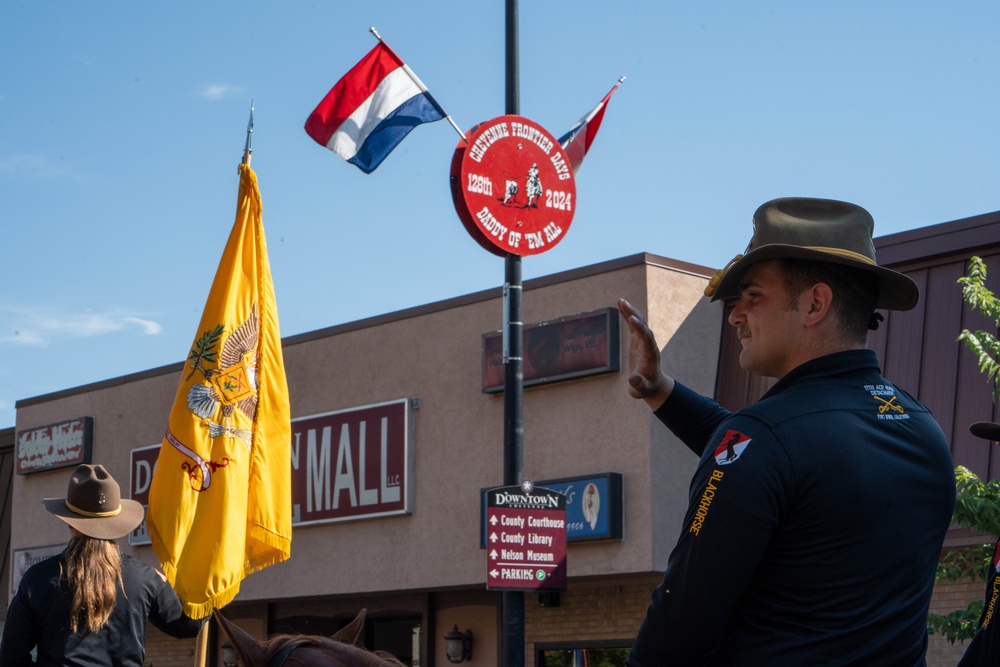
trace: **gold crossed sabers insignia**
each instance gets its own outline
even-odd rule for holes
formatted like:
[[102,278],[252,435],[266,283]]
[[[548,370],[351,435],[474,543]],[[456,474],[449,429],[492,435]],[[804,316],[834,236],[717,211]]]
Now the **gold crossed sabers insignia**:
[[884,404],[879,406],[879,413],[883,414],[890,409],[900,413],[905,412],[902,406],[895,403],[897,397],[893,396],[891,400],[887,401],[878,396],[872,396],[877,400]]

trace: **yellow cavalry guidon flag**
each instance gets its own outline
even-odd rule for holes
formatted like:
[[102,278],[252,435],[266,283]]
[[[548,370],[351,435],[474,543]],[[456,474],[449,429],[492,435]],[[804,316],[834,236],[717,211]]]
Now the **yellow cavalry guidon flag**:
[[262,221],[262,210],[256,175],[248,165],[241,163],[237,213],[178,386],[150,488],[147,527],[153,547],[167,577],[178,594],[189,617],[202,618],[233,600],[243,578],[253,572],[289,558],[291,538],[291,422],[279,327]]

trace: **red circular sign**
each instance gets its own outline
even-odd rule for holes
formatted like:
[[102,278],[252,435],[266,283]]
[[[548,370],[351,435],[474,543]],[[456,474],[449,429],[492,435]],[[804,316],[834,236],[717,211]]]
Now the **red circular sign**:
[[530,120],[516,115],[505,115],[477,125],[466,134],[468,141],[460,141],[452,160],[451,185],[455,207],[468,232],[482,247],[497,255],[513,254],[522,256],[541,253],[555,246],[569,229],[576,205],[575,181],[569,159],[556,139],[543,128]]

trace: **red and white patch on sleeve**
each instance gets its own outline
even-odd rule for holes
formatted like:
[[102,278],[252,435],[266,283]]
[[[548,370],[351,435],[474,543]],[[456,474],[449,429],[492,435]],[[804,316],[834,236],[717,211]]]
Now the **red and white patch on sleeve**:
[[714,457],[717,465],[727,465],[737,461],[751,441],[750,437],[740,432],[733,430],[728,430],[717,447],[714,452]]

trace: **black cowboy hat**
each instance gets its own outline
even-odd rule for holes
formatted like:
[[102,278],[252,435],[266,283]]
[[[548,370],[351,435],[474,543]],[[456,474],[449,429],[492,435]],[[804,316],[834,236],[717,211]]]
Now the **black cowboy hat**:
[[66,498],[43,499],[42,503],[48,511],[84,535],[100,539],[116,539],[126,535],[139,526],[144,517],[144,509],[141,503],[130,499],[122,499],[119,485],[102,465],[82,464],[75,469],[69,481]]
[[738,297],[743,273],[754,263],[783,258],[797,258],[827,262],[854,267],[874,274],[878,279],[879,291],[876,308],[903,311],[912,309],[919,301],[919,291],[915,282],[906,275],[877,265],[872,238],[874,222],[868,211],[854,204],[833,200],[795,197],[775,199],[761,205],[753,216],[754,233],[744,254],[736,256],[724,269],[716,272],[705,291],[712,301]]

